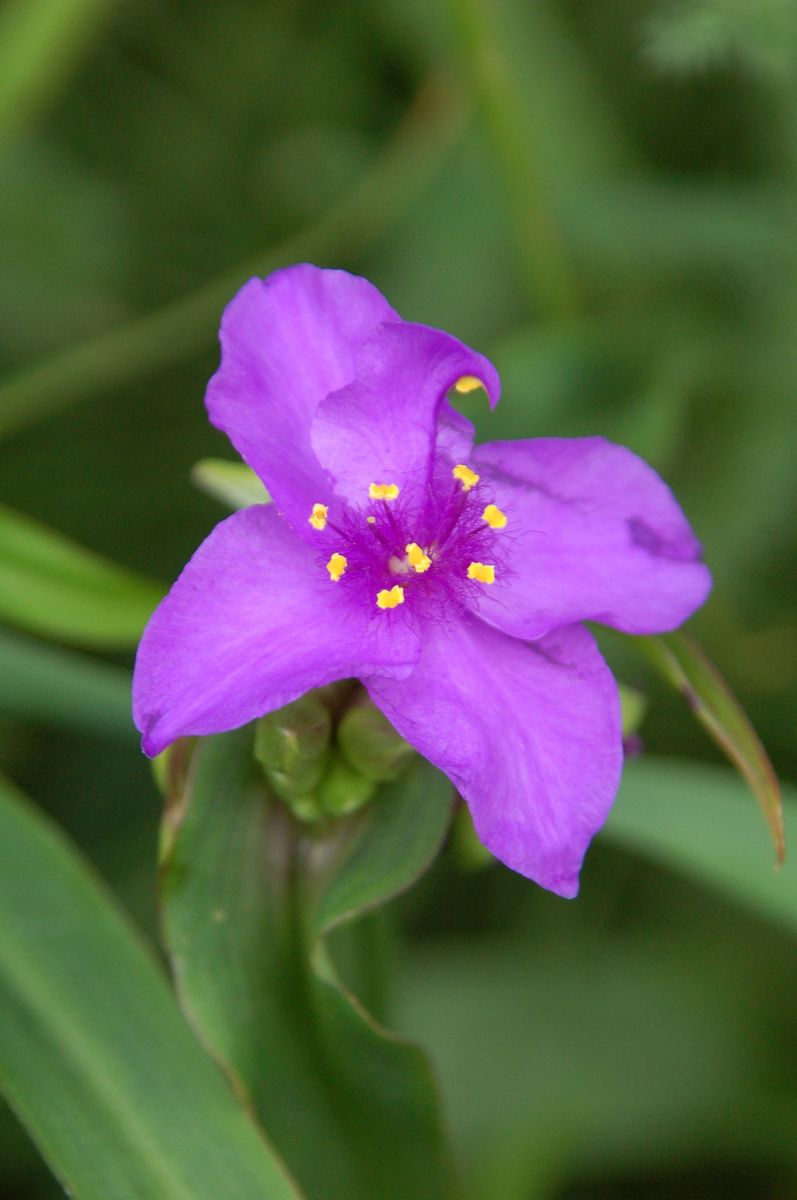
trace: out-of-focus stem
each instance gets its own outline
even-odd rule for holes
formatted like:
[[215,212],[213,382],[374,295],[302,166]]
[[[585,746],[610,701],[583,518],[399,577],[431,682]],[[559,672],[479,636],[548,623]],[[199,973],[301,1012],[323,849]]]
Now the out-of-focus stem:
[[505,181],[517,246],[524,270],[524,279],[533,309],[552,320],[572,318],[580,312],[578,288],[568,257],[563,234],[556,218],[529,128],[524,124],[522,92],[500,38],[486,0],[448,0],[460,41],[465,52],[475,88]]
[[0,149],[48,108],[87,50],[108,14],[119,0],[5,0],[0,17]]
[[221,309],[246,279],[303,259],[332,266],[361,253],[403,214],[444,161],[445,156],[461,136],[467,123],[468,105],[463,93],[444,75],[436,73],[426,80],[396,133],[372,166],[337,206],[314,223],[274,244],[270,249],[236,266],[192,293],[122,327],[100,335],[20,373],[0,385],[0,436],[79,399],[84,399],[148,375],[209,346],[215,334]]

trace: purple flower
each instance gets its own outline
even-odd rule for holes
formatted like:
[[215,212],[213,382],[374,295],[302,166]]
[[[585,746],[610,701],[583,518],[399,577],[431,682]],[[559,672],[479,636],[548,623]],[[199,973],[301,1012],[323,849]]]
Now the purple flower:
[[605,819],[619,783],[622,743],[617,686],[583,621],[591,619],[637,635],[673,630],[703,602],[711,585],[697,542],[670,491],[653,470],[627,450],[598,438],[492,442],[474,448],[472,424],[450,407],[446,393],[484,387],[493,407],[500,396],[497,372],[485,358],[443,332],[403,321],[373,286],[359,277],[302,264],[247,283],[227,307],[221,326],[222,361],[206,392],[209,415],[266,485],[275,503],[240,511],[219,524],[197,551],[147,626],[139,649],[134,680],[134,712],[146,753],[155,756],[179,736],[210,734],[242,725],[320,685],[357,676],[397,730],[452,780],[470,806],[480,839],[502,862],[565,897],[577,893],[579,868],[589,840]]

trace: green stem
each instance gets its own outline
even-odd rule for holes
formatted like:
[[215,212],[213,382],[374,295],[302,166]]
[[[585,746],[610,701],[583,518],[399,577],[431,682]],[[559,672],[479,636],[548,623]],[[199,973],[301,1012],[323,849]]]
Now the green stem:
[[49,107],[78,64],[117,0],[7,0],[0,16],[0,148],[4,148],[13,138]]
[[0,386],[0,437],[80,398],[87,398],[151,374],[206,348],[215,336],[221,309],[245,280],[302,259],[332,265],[374,243],[389,225],[399,219],[440,166],[445,155],[462,134],[467,118],[467,106],[461,93],[437,73],[425,82],[396,134],[372,166],[334,210],[306,228],[279,241],[270,250],[236,266],[189,295],[128,324],[61,353],[17,375]]
[[523,118],[523,95],[486,0],[447,0],[466,55],[476,91],[504,178],[517,245],[532,307],[552,320],[567,320],[579,314],[581,307],[577,283],[570,264],[563,234],[555,215],[531,130]]

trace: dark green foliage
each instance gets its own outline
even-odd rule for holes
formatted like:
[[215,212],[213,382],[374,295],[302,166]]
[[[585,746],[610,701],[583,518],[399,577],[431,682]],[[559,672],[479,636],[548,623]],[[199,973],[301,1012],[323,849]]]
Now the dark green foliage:
[[[795,419],[797,388],[797,20],[792,0],[410,0],[131,0],[6,0],[0,13],[0,472],[6,529],[0,596],[0,763],[81,845],[155,943],[154,866],[160,800],[127,718],[127,685],[136,631],[157,594],[225,510],[188,481],[196,460],[233,454],[204,418],[203,388],[217,360],[216,330],[223,303],[247,275],[303,258],[368,274],[406,317],[450,329],[490,355],[501,369],[506,395],[494,417],[468,401],[482,437],[605,434],[642,452],[672,483],[705,546],[717,589],[693,629],[741,698],[784,780],[796,778],[797,622]],[[648,695],[642,735],[651,758],[629,768],[618,810],[589,857],[581,899],[569,905],[494,866],[467,870],[451,851],[394,909],[314,941],[363,898],[329,890],[295,968],[323,1044],[359,1047],[347,1112],[359,1111],[386,1040],[350,1006],[341,979],[383,1020],[424,1043],[437,1069],[460,1168],[458,1200],[619,1200],[666,1195],[685,1200],[793,1200],[797,1197],[794,876],[791,860],[777,877],[759,815],[728,768],[669,761],[716,758],[710,741],[629,642],[605,641],[620,675]],[[232,1075],[245,1078],[215,1004],[230,975],[192,976],[177,876],[166,872],[167,926],[187,1008]],[[245,1089],[281,1131],[314,1129],[319,1157],[295,1171],[317,1184],[334,1155],[329,1084],[316,1109],[286,1099],[283,1113],[259,1075]],[[418,1161],[440,1168],[437,1120],[423,1058],[395,1042],[395,1078],[419,1100]],[[108,980],[87,988],[47,928],[35,952],[33,916],[23,946],[55,972],[40,997],[114,1001]],[[27,1143],[1,1130],[0,1192],[26,1200],[53,1196]],[[387,1132],[359,1128],[348,1183],[329,1182],[334,1200],[375,1186]],[[285,982],[254,997],[275,1003],[276,1067],[308,1083],[319,1064],[301,1059],[287,1032]],[[93,886],[70,876],[109,939],[108,979],[115,975],[112,947],[135,956]],[[73,873],[70,855],[34,820],[29,845]],[[80,1018],[101,1067],[116,1051],[87,1009]],[[249,1146],[251,1129],[211,1082],[211,1102]],[[180,1020],[150,964],[140,967],[167,1022]],[[207,1081],[207,1062],[178,1022],[185,1063]],[[235,495],[241,479],[210,469],[210,495]],[[39,1068],[55,1102],[64,1083],[55,1055]],[[10,852],[7,882],[23,890],[30,860]],[[416,1175],[394,1175],[409,1200],[426,1200]],[[242,952],[215,923],[213,954]],[[41,1055],[45,1037],[10,1043],[19,1054]],[[233,886],[234,876],[205,874],[191,886]],[[58,910],[58,895],[31,889],[27,900]],[[27,1120],[52,1154],[39,1112]],[[379,877],[409,860],[383,857]],[[102,556],[90,563],[61,538]],[[180,1127],[179,1154],[193,1134]]]

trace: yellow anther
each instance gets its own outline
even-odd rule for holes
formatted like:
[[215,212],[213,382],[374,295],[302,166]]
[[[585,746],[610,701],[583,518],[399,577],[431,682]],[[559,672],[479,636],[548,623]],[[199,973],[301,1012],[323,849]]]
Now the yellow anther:
[[479,482],[480,476],[464,464],[458,464],[453,468],[452,473],[453,477],[462,483],[463,489],[466,493]]
[[308,520],[313,528],[320,531],[326,528],[328,512],[328,506],[320,503],[313,504],[311,515]]
[[493,529],[503,529],[507,524],[507,518],[504,512],[494,504],[488,504],[485,508],[481,518]]
[[337,552],[332,554],[326,566],[330,576],[331,581],[338,582],[344,574],[348,566],[348,561],[346,557]]
[[456,391],[462,394],[466,394],[470,392],[484,387],[482,381],[477,377],[470,375],[466,375],[457,380],[454,386]]
[[422,573],[429,569],[432,564],[432,560],[423,550],[420,546],[415,543],[411,543],[405,546],[408,561],[417,573]]
[[470,563],[467,574],[469,579],[488,584],[493,584],[495,581],[495,566],[474,561]]
[[395,585],[390,589],[384,589],[377,592],[376,603],[380,609],[390,609],[395,608],[404,602],[404,590],[400,585]]
[[380,500],[393,500],[397,498],[399,494],[399,487],[394,483],[371,483],[369,486],[369,495],[371,499]]
[[367,523],[373,525],[376,521],[376,517],[372,515],[370,515],[366,517],[366,519]]

